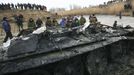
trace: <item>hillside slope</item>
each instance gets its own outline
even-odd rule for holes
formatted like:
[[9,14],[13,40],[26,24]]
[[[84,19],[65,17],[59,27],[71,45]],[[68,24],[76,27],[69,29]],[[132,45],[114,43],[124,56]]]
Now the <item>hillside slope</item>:
[[0,10],[0,19],[2,19],[2,17],[6,16],[10,19],[8,20],[13,20],[13,16],[16,15],[22,14],[24,17],[25,22],[26,21],[30,18],[36,19],[40,17],[40,18],[44,19],[46,17],[52,15],[46,11],[32,10],[3,10],[5,11]]
[[[92,13],[97,14],[104,14],[108,15],[106,14],[111,15],[116,15],[121,11],[124,13],[122,14],[126,16],[130,16],[133,14],[130,12],[123,12],[125,11],[124,8],[124,3],[126,2],[118,2],[120,3],[115,3],[107,5],[103,7],[96,6],[87,8],[78,9],[74,10],[70,10],[66,11],[58,12],[58,14],[63,16],[72,15],[85,15],[94,14]],[[133,7],[134,9],[134,0],[131,2]]]

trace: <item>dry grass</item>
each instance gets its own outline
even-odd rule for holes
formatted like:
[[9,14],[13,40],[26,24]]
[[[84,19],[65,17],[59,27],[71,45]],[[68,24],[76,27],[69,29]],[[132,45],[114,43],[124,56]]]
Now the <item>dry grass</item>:
[[134,9],[134,0],[131,0],[132,2],[131,1],[133,9]]
[[42,20],[43,19],[48,16],[51,16],[51,14],[45,11],[41,11],[31,10],[25,10],[27,11],[23,10],[7,10],[3,11],[0,11],[0,19],[2,19],[2,17],[7,16],[12,22],[14,20],[13,15],[17,14],[16,15],[22,14],[24,17],[25,21],[28,21],[29,18],[37,19],[39,16]]
[[[86,8],[81,9],[73,10],[66,11],[58,12],[58,14],[63,16],[72,15],[83,15],[96,14],[108,14],[113,15],[117,14],[121,11],[124,11],[124,3],[123,2],[119,3],[111,4],[105,7],[101,8],[97,6],[96,7]],[[129,14],[130,15],[128,12],[127,16]],[[125,12],[124,16],[126,14]],[[133,2],[133,4],[134,4],[134,3]]]

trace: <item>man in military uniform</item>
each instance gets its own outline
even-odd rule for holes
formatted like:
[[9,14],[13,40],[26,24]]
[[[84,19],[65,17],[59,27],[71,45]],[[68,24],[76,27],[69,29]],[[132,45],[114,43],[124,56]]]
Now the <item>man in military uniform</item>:
[[39,28],[40,28],[43,23],[41,19],[39,17],[36,21],[36,27]]
[[95,14],[91,15],[90,16],[89,18],[90,22],[91,25],[96,25],[98,20],[97,19],[95,15]]
[[52,22],[50,17],[47,17],[46,23],[46,27],[52,27]]
[[16,22],[18,26],[19,31],[23,30],[23,15],[21,13],[20,15],[16,17]]
[[80,20],[80,25],[84,25],[86,22],[86,20],[83,16],[82,14]]
[[90,29],[91,33],[97,33],[98,29],[97,24],[97,19],[95,15],[93,14],[94,15],[90,15],[89,19],[90,23]]
[[53,17],[52,22],[53,27],[54,26],[58,26],[58,22],[55,17],[54,19]]

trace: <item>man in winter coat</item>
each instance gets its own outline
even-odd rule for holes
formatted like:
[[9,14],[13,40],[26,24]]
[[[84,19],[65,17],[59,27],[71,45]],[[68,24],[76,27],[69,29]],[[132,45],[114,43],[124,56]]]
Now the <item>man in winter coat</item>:
[[60,26],[63,28],[67,27],[66,26],[66,19],[64,18],[63,17],[60,23]]
[[11,32],[11,28],[9,23],[7,19],[7,17],[3,17],[2,26],[6,34],[6,35],[3,42],[5,42],[9,39],[8,38],[12,39],[13,37]]

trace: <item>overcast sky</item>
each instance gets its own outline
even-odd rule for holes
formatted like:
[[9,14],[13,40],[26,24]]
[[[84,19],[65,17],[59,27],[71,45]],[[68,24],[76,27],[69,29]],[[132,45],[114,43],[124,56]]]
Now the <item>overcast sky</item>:
[[104,4],[102,3],[106,2],[110,0],[0,0],[1,3],[16,3],[14,4],[19,3],[32,3],[39,4],[47,6],[48,9],[53,8],[64,8],[69,9],[70,7],[70,5],[75,5],[73,4],[78,5],[83,7],[87,6],[92,5]]

